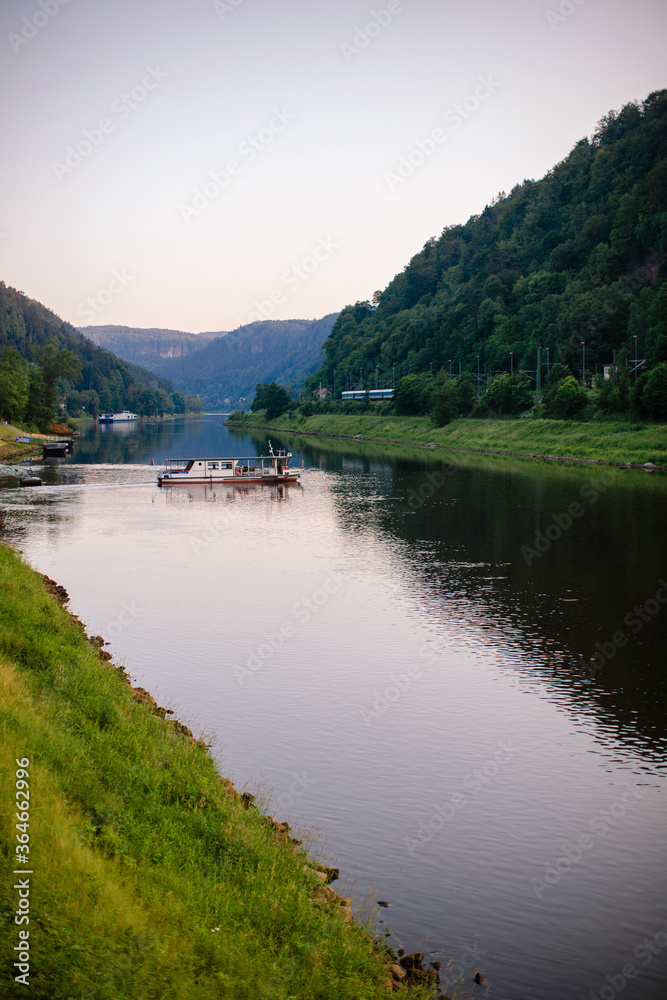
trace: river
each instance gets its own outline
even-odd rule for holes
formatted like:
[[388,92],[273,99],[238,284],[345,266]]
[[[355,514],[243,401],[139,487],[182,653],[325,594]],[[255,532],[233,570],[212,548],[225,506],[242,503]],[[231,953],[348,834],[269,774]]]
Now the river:
[[658,473],[417,450],[357,442],[271,435],[274,445],[288,445],[306,469],[297,487],[156,487],[156,473],[165,458],[266,454],[267,433],[228,430],[219,414],[158,424],[92,429],[83,434],[71,458],[44,467],[42,488],[19,491],[0,481],[8,538],[34,567],[62,583],[90,634],[104,634],[115,661],[211,745],[220,767],[239,788],[257,792],[269,812],[313,839],[313,850],[342,869],[339,887],[393,944],[441,962],[442,990],[451,994],[462,977],[467,997],[479,968],[491,998],[557,1000],[662,1000],[667,992],[667,867],[665,638],[667,633],[666,477]]

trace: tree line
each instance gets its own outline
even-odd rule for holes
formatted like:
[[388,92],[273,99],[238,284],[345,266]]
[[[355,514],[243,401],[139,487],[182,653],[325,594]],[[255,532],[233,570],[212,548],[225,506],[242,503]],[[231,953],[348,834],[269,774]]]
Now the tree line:
[[[397,385],[412,372],[434,374],[444,383],[453,366],[474,378],[479,365],[484,372],[505,372],[509,381],[487,386],[487,402],[500,393],[507,408],[509,388],[520,394],[510,369],[535,372],[537,352],[549,350],[552,366],[562,365],[570,382],[560,388],[560,404],[547,399],[546,410],[565,413],[584,401],[572,386],[578,383],[583,344],[586,360],[586,389],[594,382],[589,373],[605,364],[615,375],[599,387],[597,407],[603,413],[656,415],[661,412],[654,402],[661,376],[650,373],[667,360],[667,89],[605,115],[592,137],[579,140],[569,155],[539,181],[525,180],[464,224],[445,227],[439,238],[431,238],[384,290],[343,309],[325,345],[326,362],[307,384],[314,390],[319,383],[337,388],[361,370],[363,379],[377,370],[385,383]],[[634,356],[641,362],[635,387]]]
[[12,423],[18,423],[31,429],[48,430],[54,419],[128,409],[141,415],[157,415],[165,413],[181,413],[201,409],[200,399],[174,390],[171,383],[138,366],[127,363],[93,343],[42,305],[0,282],[0,416]]

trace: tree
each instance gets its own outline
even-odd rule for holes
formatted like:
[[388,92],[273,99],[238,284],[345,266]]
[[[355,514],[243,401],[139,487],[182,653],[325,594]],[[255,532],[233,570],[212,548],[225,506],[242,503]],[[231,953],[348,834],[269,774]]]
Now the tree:
[[28,400],[24,419],[29,425],[37,426],[40,431],[48,431],[53,420],[54,408],[47,402],[48,392],[41,367],[32,365],[30,369],[29,377]]
[[553,407],[557,416],[563,419],[569,418],[575,415],[583,409],[588,404],[588,398],[586,392],[573,376],[569,376],[560,382],[557,388],[554,396]]
[[490,381],[486,391],[480,401],[480,409],[488,409],[499,415],[510,415],[530,409],[533,404],[533,390],[529,379],[526,375],[518,373],[511,376],[505,372]]
[[466,416],[470,414],[474,406],[476,399],[476,385],[475,380],[471,373],[465,373],[456,381],[455,390],[455,395],[458,411],[462,416]]
[[81,362],[70,350],[60,349],[56,338],[50,338],[44,346],[33,346],[33,355],[42,368],[42,373],[45,389],[45,404],[53,409],[57,407],[57,392],[56,385],[58,378],[64,378],[76,383],[82,378]]
[[397,413],[403,415],[424,415],[428,408],[429,397],[433,386],[430,376],[425,374],[415,374],[403,377],[397,382],[395,390],[395,400]]
[[21,420],[25,412],[29,394],[29,365],[14,348],[5,348],[0,356],[0,414],[11,423]]
[[459,413],[458,401],[454,384],[447,378],[444,383],[437,386],[431,394],[429,405],[430,416],[433,421],[439,427],[444,426],[458,417]]
[[272,382],[257,385],[254,399],[251,408],[253,412],[261,409],[265,409],[267,419],[273,419],[280,416],[289,409],[291,402],[291,398],[288,392],[284,387]]
[[657,420],[667,420],[667,364],[661,362],[648,375],[642,396],[643,405],[653,418]]

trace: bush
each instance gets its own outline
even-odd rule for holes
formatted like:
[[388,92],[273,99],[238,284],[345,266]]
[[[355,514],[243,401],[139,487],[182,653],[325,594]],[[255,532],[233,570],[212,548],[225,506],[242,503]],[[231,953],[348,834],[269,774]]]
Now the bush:
[[272,383],[257,384],[254,399],[251,408],[253,412],[261,409],[265,409],[267,419],[274,419],[280,416],[289,409],[292,401],[289,392],[283,387],[272,381]]
[[513,415],[531,408],[534,400],[533,391],[530,381],[526,375],[518,373],[511,376],[505,373],[491,380],[476,409],[484,416],[489,411],[498,416]]
[[652,417],[657,420],[667,420],[667,364],[661,362],[647,376],[642,395],[642,401],[645,408]]
[[588,405],[588,397],[584,389],[571,374],[559,383],[553,398],[553,409],[558,418],[565,419],[573,417]]
[[399,415],[417,416],[426,414],[429,406],[429,400],[433,387],[433,381],[430,375],[423,374],[405,376],[398,381],[395,388],[395,398],[396,410]]

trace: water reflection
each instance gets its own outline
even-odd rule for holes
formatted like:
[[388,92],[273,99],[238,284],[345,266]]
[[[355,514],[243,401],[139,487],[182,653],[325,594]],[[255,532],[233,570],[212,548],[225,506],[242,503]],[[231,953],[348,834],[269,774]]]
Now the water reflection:
[[[667,610],[654,597],[667,578],[667,537],[663,529],[667,478],[603,467],[576,467],[483,456],[436,453],[396,447],[379,460],[375,445],[351,441],[298,439],[307,464],[333,473],[332,490],[340,523],[351,534],[372,533],[392,538],[408,591],[420,598],[431,621],[492,628],[494,646],[527,686],[538,683],[556,699],[566,699],[573,712],[595,714],[601,738],[648,750],[656,763],[664,763],[666,745],[667,683],[664,672],[664,641],[667,630]],[[295,438],[284,435],[279,445],[295,448]],[[623,646],[613,639],[626,636]]]

